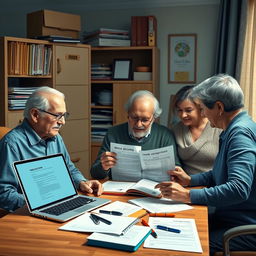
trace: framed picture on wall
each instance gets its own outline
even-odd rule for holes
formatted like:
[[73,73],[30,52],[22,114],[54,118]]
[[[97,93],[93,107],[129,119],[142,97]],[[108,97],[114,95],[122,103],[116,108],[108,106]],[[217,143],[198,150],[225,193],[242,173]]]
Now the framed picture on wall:
[[132,60],[130,59],[115,59],[113,63],[113,80],[131,80],[132,78]]
[[168,37],[168,83],[177,83],[192,84],[196,83],[197,58],[197,34],[169,34]]

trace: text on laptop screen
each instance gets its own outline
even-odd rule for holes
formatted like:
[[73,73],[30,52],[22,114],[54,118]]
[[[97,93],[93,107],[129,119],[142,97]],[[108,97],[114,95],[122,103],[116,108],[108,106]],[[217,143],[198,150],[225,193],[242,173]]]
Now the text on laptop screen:
[[64,161],[61,155],[56,155],[56,156],[47,158],[39,159],[31,161],[26,161],[22,163],[17,164],[16,167],[18,173],[23,184],[23,187],[26,193],[31,208],[34,209],[39,207],[69,196],[75,195],[76,191],[73,185],[66,166]]

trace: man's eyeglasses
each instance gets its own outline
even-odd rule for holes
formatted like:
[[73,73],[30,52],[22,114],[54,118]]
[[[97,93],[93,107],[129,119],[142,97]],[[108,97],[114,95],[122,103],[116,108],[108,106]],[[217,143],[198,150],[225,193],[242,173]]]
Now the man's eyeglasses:
[[55,119],[59,121],[60,120],[64,117],[65,121],[69,116],[69,113],[67,112],[60,114],[55,114],[41,109],[37,109],[41,112],[43,112],[51,115],[55,117]]
[[154,116],[152,114],[152,117],[148,119],[149,118],[141,118],[130,116],[127,117],[129,118],[134,122],[136,123],[140,121],[143,125],[148,125],[152,121]]

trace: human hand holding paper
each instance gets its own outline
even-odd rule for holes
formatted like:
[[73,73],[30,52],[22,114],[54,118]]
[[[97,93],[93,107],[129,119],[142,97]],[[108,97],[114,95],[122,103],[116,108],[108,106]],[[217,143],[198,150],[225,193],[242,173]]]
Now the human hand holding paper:
[[107,171],[114,166],[115,166],[117,160],[116,157],[116,153],[112,152],[103,152],[100,159],[101,163],[102,166],[105,171]]

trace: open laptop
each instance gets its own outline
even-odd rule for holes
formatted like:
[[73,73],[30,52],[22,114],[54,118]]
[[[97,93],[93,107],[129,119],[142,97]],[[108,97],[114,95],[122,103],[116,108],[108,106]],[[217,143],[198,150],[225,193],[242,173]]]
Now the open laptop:
[[83,196],[78,194],[64,158],[62,154],[54,154],[54,155],[18,161],[13,163],[13,166],[24,195],[28,208],[32,215],[61,222],[63,222],[75,217],[85,212],[106,204],[110,202],[110,200],[96,197]]

